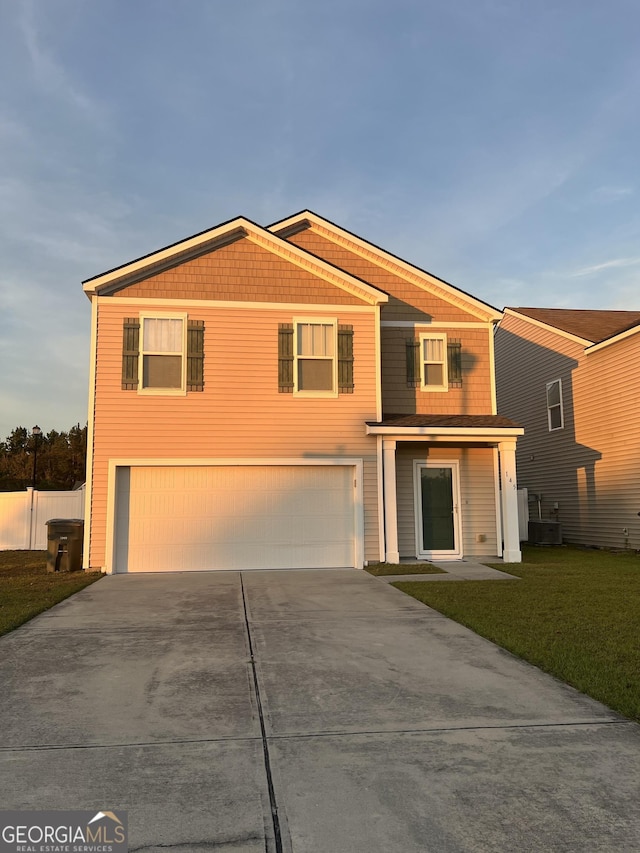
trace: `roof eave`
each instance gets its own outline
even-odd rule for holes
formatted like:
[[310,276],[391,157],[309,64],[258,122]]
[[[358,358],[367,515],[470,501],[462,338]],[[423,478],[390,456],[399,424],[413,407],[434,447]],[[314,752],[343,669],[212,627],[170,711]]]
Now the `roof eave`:
[[553,325],[519,312],[515,308],[505,307],[503,314],[506,316],[514,316],[535,326],[549,330],[549,331],[585,347],[591,346],[594,341],[572,334]]

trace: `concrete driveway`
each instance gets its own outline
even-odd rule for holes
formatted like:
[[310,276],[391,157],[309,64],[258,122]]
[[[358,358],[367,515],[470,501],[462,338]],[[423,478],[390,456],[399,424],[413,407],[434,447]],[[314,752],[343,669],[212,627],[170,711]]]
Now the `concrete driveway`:
[[127,809],[131,851],[294,851],[298,853],[397,853],[465,851],[636,851],[640,849],[640,728],[367,574],[348,570],[119,576],[105,578],[0,640],[0,808]]

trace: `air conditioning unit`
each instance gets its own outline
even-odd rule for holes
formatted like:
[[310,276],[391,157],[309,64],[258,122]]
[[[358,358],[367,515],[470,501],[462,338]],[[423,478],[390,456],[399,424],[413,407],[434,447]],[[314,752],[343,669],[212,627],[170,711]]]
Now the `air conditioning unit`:
[[562,545],[562,530],[560,522],[538,520],[540,521],[529,521],[528,526],[528,540],[529,544],[546,545]]

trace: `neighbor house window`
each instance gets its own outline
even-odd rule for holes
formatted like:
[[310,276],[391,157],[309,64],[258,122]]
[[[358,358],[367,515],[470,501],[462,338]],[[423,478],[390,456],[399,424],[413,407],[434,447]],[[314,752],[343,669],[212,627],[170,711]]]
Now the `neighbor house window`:
[[337,345],[337,325],[335,321],[295,320],[294,325],[294,393],[327,396],[336,394],[337,378],[337,361],[336,357]]
[[420,335],[420,355],[421,389],[431,391],[446,391],[448,387],[447,360],[447,344],[446,335],[429,335]]
[[547,411],[548,415],[548,427],[549,431],[558,430],[564,428],[563,415],[562,392],[562,384],[560,379],[546,384]]
[[204,361],[204,321],[187,319],[187,314],[168,314],[164,315],[144,315],[125,319],[123,327],[123,345],[122,388],[148,394],[183,394],[187,391],[202,391],[204,387],[203,365]]

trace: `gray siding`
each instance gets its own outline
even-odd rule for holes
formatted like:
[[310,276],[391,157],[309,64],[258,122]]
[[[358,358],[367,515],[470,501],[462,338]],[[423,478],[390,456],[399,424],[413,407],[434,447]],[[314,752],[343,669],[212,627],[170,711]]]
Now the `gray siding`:
[[[517,421],[525,427],[525,436],[519,440],[517,452],[518,482],[533,494],[541,495],[542,518],[561,521],[565,541],[594,546],[640,549],[640,393],[638,389],[640,370],[640,334],[635,335],[588,355],[580,344],[513,316],[506,315],[496,334],[496,361],[498,412]],[[547,424],[546,383],[559,378],[563,379],[564,429],[550,432]],[[537,503],[530,502],[531,518],[537,516]]]

